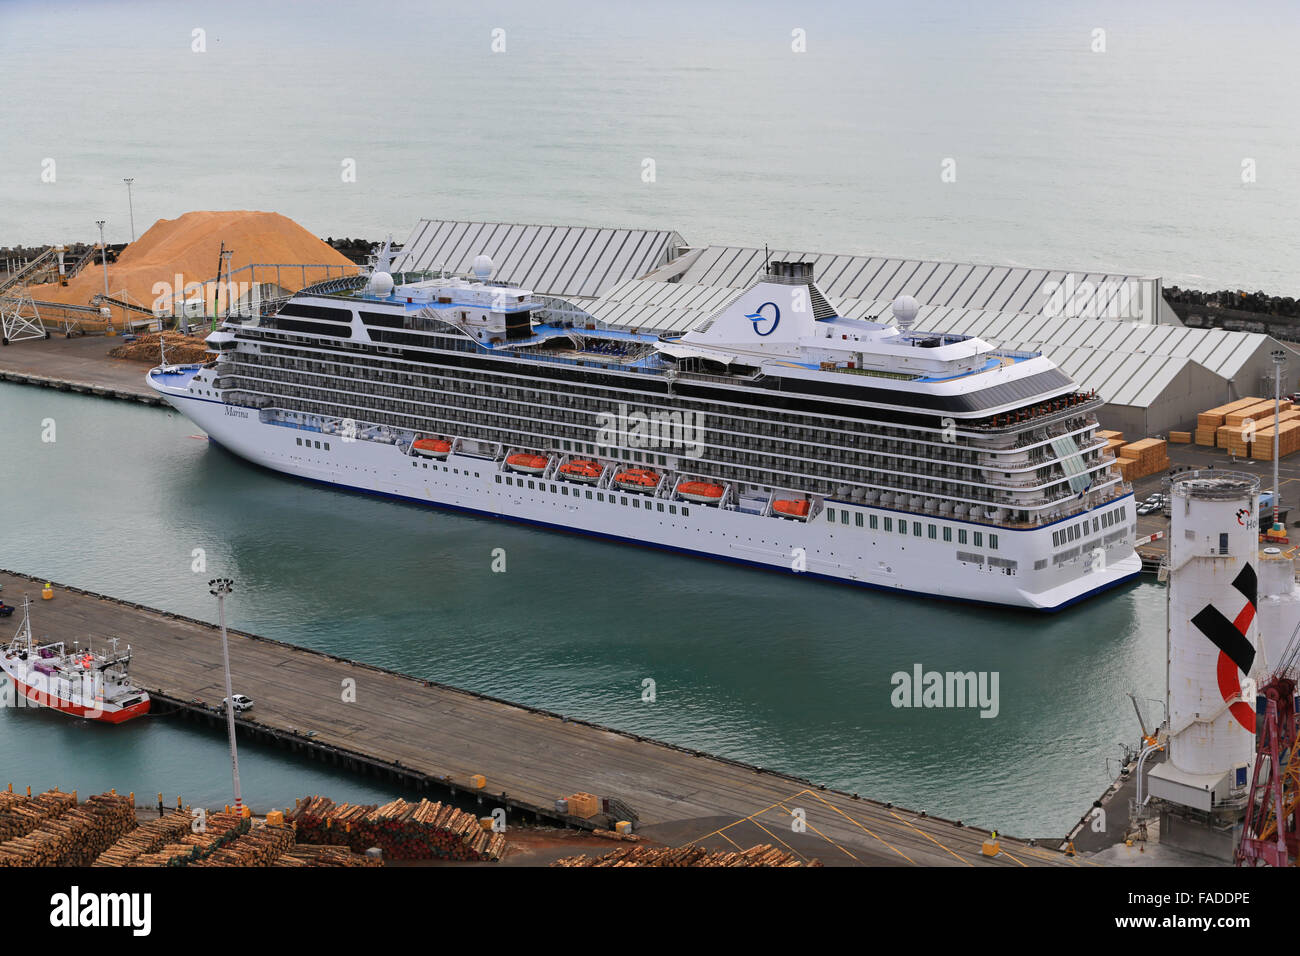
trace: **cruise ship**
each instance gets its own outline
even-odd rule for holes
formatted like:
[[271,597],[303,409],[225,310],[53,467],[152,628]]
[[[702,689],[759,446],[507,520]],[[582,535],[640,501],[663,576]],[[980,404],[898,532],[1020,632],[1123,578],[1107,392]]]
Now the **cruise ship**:
[[975,337],[917,331],[915,299],[899,297],[890,322],[841,317],[821,292],[808,262],[771,260],[757,279],[693,329],[673,337],[609,328],[572,302],[493,280],[491,260],[479,255],[470,274],[392,272],[387,246],[366,274],[311,285],[271,310],[225,321],[205,339],[215,358],[206,364],[157,366],[147,374],[149,385],[226,449],[256,464],[301,478],[413,502],[880,590],[1045,611],[1059,610],[1138,575],[1134,500],[1096,434],[1100,401],[1040,354],[1000,350]]

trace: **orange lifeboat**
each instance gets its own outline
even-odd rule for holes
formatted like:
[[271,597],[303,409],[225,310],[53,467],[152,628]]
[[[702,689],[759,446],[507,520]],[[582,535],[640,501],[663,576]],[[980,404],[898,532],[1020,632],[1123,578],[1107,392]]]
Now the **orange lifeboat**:
[[543,456],[527,453],[517,453],[506,458],[506,466],[515,471],[535,475],[542,474],[546,469],[549,459]]
[[416,440],[412,446],[414,453],[420,456],[439,459],[446,459],[451,449],[450,442],[440,439],[425,438]]
[[594,462],[586,460],[573,460],[561,465],[558,471],[561,476],[568,480],[584,483],[595,483],[601,476],[604,470]]
[[716,503],[721,500],[725,493],[725,487],[713,483],[698,481],[689,481],[678,485],[677,492],[681,497],[688,500],[707,504]]
[[616,474],[613,480],[616,485],[629,491],[646,492],[651,492],[658,486],[659,480],[658,474],[650,470],[641,468],[631,468]]
[[773,502],[772,511],[779,516],[802,519],[806,519],[809,513],[809,503],[807,499],[778,499]]

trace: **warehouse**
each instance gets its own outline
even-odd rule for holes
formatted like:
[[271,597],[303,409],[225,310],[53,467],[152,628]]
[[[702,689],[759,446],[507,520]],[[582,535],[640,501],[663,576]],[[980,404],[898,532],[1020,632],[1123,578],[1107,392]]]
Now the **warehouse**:
[[[1075,379],[1082,389],[1095,391],[1107,401],[1101,415],[1103,427],[1137,437],[1193,429],[1198,412],[1246,395],[1273,393],[1271,353],[1282,344],[1265,334],[1185,328],[1164,298],[1160,277],[1113,273],[1039,269],[729,246],[690,247],[677,231],[595,228],[420,220],[393,268],[468,271],[476,254],[485,253],[496,263],[495,277],[545,294],[565,297],[613,327],[670,335],[682,334],[721,309],[760,276],[768,259],[812,261],[818,285],[841,316],[892,321],[889,306],[898,295],[912,295],[920,305],[916,328],[976,336],[1002,348],[1042,352]],[[1295,370],[1284,377],[1283,392],[1295,389]]]

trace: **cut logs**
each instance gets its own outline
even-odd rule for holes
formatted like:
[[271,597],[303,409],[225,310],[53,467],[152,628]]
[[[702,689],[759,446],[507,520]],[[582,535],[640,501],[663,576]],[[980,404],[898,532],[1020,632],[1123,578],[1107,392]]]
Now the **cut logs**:
[[379,847],[387,858],[402,860],[422,859],[499,860],[506,844],[504,834],[483,831],[476,816],[449,805],[422,800],[412,804],[400,798],[382,806],[341,804],[336,805],[328,798],[313,795],[300,801],[285,817],[296,825],[298,843],[345,846],[360,854],[370,847]]
[[137,825],[131,800],[126,796],[109,793],[92,796],[84,803],[45,820],[27,835],[8,840],[0,845],[0,866],[86,866],[93,862],[98,855]]
[[584,855],[563,858],[550,865],[557,867],[779,867],[822,866],[818,860],[805,862],[789,852],[779,850],[768,844],[758,845],[739,852],[713,852],[692,844],[680,848],[624,847],[596,857]]
[[123,867],[131,864],[141,856],[158,852],[164,845],[173,844],[191,832],[194,817],[190,814],[180,811],[173,811],[162,817],[145,823],[118,840],[96,858],[93,865],[99,867]]

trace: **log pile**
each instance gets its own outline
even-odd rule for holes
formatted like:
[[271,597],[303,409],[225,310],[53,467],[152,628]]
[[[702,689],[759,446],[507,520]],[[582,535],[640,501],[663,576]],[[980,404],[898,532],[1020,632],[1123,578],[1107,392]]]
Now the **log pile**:
[[121,867],[130,865],[141,856],[158,852],[165,845],[174,844],[191,831],[193,818],[190,814],[180,811],[173,811],[162,817],[145,823],[118,840],[95,859],[93,865],[99,867]]
[[141,854],[127,865],[137,867],[185,866],[198,861],[248,831],[250,822],[233,813],[218,812],[207,815],[204,830],[200,832],[190,832],[173,843],[165,844],[157,852]]
[[476,816],[449,805],[422,800],[418,803],[409,803],[400,798],[382,806],[336,805],[329,798],[314,796],[302,800],[285,816],[296,824],[298,841],[302,843],[347,846],[358,854],[375,845],[383,850],[387,859],[499,860],[507,844],[504,835],[483,830]]
[[596,857],[582,855],[560,859],[550,865],[558,867],[797,867],[804,866],[821,867],[821,863],[815,859],[806,864],[792,854],[765,844],[755,846],[741,852],[713,852],[692,844],[677,848],[658,848],[638,846],[620,848]]
[[[202,363],[212,358],[211,351],[206,347],[202,336],[194,335],[187,336],[176,332],[163,332],[166,360],[171,363]],[[116,346],[108,351],[108,357],[157,364],[160,360],[159,333],[149,332],[141,335],[133,342]]]
[[0,866],[88,866],[100,853],[136,826],[134,807],[130,798],[124,795],[100,794],[90,797],[87,801],[41,823],[39,827],[26,835],[0,843]]
[[76,794],[50,791],[34,797],[5,793],[7,806],[0,805],[0,843],[29,834],[46,821],[62,814],[76,805]]
[[199,867],[260,867],[271,866],[294,845],[294,832],[291,826],[258,825],[253,827],[246,833],[218,848],[192,865]]
[[363,854],[353,853],[348,847],[325,845],[308,845],[298,844],[286,851],[273,865],[279,867],[376,867],[384,865],[381,859],[373,859]]

